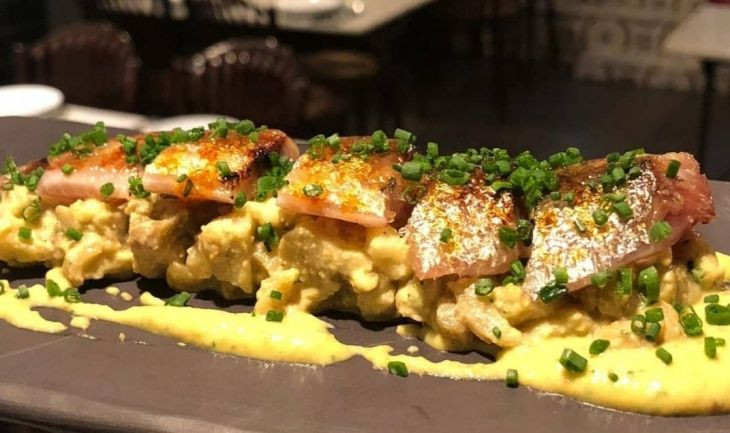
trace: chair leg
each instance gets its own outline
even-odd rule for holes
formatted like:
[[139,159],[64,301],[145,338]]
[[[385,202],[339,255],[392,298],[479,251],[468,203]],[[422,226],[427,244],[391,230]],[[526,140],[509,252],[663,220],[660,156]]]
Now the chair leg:
[[493,5],[491,28],[493,44],[493,64],[494,102],[497,114],[498,122],[503,123],[506,117],[506,86],[504,74],[504,32],[502,20],[500,16],[500,0],[494,0]]
[[560,51],[557,30],[555,9],[553,0],[546,0],[546,17],[548,34],[552,65],[556,68],[560,68]]

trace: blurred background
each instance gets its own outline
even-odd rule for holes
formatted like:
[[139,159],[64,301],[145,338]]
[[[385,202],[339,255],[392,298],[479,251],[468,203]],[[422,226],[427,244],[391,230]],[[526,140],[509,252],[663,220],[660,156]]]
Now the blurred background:
[[[723,157],[730,130],[729,70],[722,63],[730,58],[730,6],[693,0],[0,0],[0,115],[23,114],[91,123],[101,119],[111,126],[145,130],[200,124],[206,117],[189,117],[194,114],[248,118],[305,139],[317,133],[368,134],[378,128],[390,133],[398,126],[414,132],[423,144],[428,139],[450,149],[484,145],[504,147],[514,152],[529,149],[542,157],[570,145],[578,147],[589,157],[642,146],[653,152],[683,150],[698,154],[711,178],[730,179],[730,166]],[[45,84],[61,91],[54,96],[46,88],[9,86],[22,83]]]

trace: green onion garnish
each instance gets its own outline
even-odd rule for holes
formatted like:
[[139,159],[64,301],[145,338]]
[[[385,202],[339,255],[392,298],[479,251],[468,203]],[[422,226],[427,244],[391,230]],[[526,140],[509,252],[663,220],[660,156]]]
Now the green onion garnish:
[[613,373],[609,373],[608,378],[613,382],[617,382],[619,378],[618,375],[612,372]]
[[183,197],[188,197],[191,193],[193,189],[194,185],[192,181],[193,180],[187,179],[182,193]]
[[575,352],[571,349],[566,348],[562,353],[559,361],[563,366],[566,370],[577,373],[584,372],[586,368],[587,364],[587,359]]
[[283,320],[284,314],[282,311],[273,310],[269,310],[266,314],[265,320],[268,321],[276,322],[280,322]]
[[451,169],[447,169],[442,171],[439,176],[439,180],[449,185],[456,186],[460,186],[466,184],[469,180],[471,176],[469,172]]
[[58,284],[54,281],[55,280],[47,279],[45,285],[47,292],[50,297],[55,297],[62,296],[64,292],[63,292]]
[[640,271],[638,278],[638,288],[643,290],[646,296],[647,303],[651,304],[659,299],[660,285],[659,274],[654,266],[651,266]]
[[608,215],[601,209],[596,209],[592,214],[593,219],[596,225],[602,226],[603,225],[608,221]]
[[68,176],[69,175],[74,171],[74,167],[69,164],[64,164],[62,167],[62,173]]
[[187,174],[183,173],[183,174],[178,175],[176,179],[177,183],[182,183],[183,181],[187,180],[188,177]]
[[440,238],[439,238],[441,243],[447,243],[451,240],[453,236],[453,232],[452,230],[448,228],[443,228],[440,234]]
[[644,313],[646,318],[646,322],[658,322],[663,320],[664,316],[663,309],[659,307],[654,307],[656,308],[651,308],[646,310]]
[[506,246],[510,248],[515,248],[517,241],[521,238],[517,230],[507,226],[501,226],[498,231],[498,236],[501,242]]
[[623,295],[627,295],[631,294],[634,288],[634,274],[632,268],[624,268],[619,270],[619,281],[616,287],[616,293]]
[[115,189],[115,188],[114,184],[110,183],[104,183],[100,188],[100,193],[103,199],[106,199],[112,195]]
[[646,327],[645,329],[644,336],[646,340],[652,342],[656,342],[658,338],[661,331],[661,324],[657,322],[646,323]]
[[43,212],[41,205],[40,199],[35,199],[27,206],[21,211],[21,215],[25,222],[29,223],[33,223],[38,221],[41,217]]
[[658,348],[657,348],[655,353],[658,358],[664,363],[667,365],[671,364],[673,359],[672,355],[665,349],[661,347],[660,347]]
[[18,235],[20,239],[25,240],[30,240],[32,236],[32,231],[30,228],[26,227],[20,227],[18,231]]
[[717,294],[712,294],[714,295],[708,295],[703,298],[704,303],[719,303],[719,295]]
[[77,241],[81,240],[83,234],[79,231],[73,228],[69,228],[65,233],[68,238],[72,240]]
[[243,191],[239,191],[235,196],[234,201],[234,207],[238,209],[242,208],[245,204],[247,202],[247,198],[244,192]]
[[577,230],[582,233],[586,231],[586,228],[583,222],[578,218],[577,217],[574,221],[574,224]]
[[631,331],[638,335],[643,335],[645,331],[646,327],[646,319],[644,315],[638,314],[633,317],[631,323]]
[[165,305],[176,307],[181,307],[186,306],[191,298],[191,294],[185,291],[174,295],[165,301]]
[[523,264],[521,260],[517,260],[513,261],[510,266],[510,270],[512,275],[518,280],[516,281],[520,281],[524,280],[525,274],[525,269]]
[[272,251],[273,247],[279,240],[278,236],[271,223],[266,223],[256,228],[255,239],[264,243],[264,244],[268,252]]
[[401,171],[401,175],[404,179],[412,181],[420,181],[423,175],[423,166],[421,163],[414,161],[410,161],[403,164]]
[[554,269],[553,273],[555,278],[555,283],[558,284],[563,285],[567,284],[569,276],[567,270],[563,267],[559,266]]
[[677,160],[671,160],[668,165],[665,173],[668,178],[676,178],[680,167],[681,166],[681,162]]
[[633,211],[629,205],[623,201],[622,202],[614,203],[612,207],[613,209],[619,216],[622,220],[626,220],[633,217]]
[[705,306],[705,314],[707,323],[713,325],[721,326],[725,326],[730,325],[730,308],[719,304],[709,304]]
[[608,201],[614,203],[623,202],[626,198],[626,194],[620,193],[609,193],[603,196]]
[[555,300],[560,298],[567,293],[567,289],[564,285],[560,285],[552,283],[545,286],[538,291],[538,296],[543,303],[549,303]]
[[693,309],[687,309],[679,312],[679,321],[684,331],[687,336],[700,336],[703,332],[703,324],[701,318],[695,313]]
[[314,184],[308,184],[304,186],[302,190],[304,194],[308,197],[312,198],[317,197],[323,193],[323,189],[320,185]]
[[140,177],[132,176],[128,178],[129,186],[129,193],[133,196],[139,198],[146,198],[150,196],[150,192],[146,191],[143,186],[142,180]]
[[217,170],[220,177],[224,179],[232,175],[231,170],[227,162],[223,161],[218,161],[215,165]]
[[405,363],[398,361],[390,361],[387,365],[389,373],[401,377],[407,377],[409,373],[408,369]]
[[29,290],[27,286],[23,285],[22,285],[18,287],[16,295],[16,298],[23,299],[25,299],[29,297]]
[[67,288],[63,293],[64,300],[69,303],[76,303],[81,302],[81,295],[77,289],[75,288]]
[[281,300],[282,298],[282,294],[281,292],[276,290],[272,290],[270,293],[270,298],[278,300]]
[[610,271],[602,271],[595,274],[591,276],[591,283],[595,286],[599,288],[605,288],[611,281],[614,277],[614,273]]
[[494,336],[498,339],[501,338],[502,334],[501,329],[498,327],[496,326],[492,328],[492,332]]
[[518,371],[514,369],[508,369],[506,373],[505,383],[507,387],[512,388],[516,388],[519,386],[518,375]]
[[492,293],[496,286],[495,282],[490,278],[481,278],[476,281],[474,285],[475,295],[480,296],[486,296]]
[[589,353],[593,355],[597,355],[602,353],[608,348],[610,344],[610,340],[600,339],[595,339],[591,344],[589,348]]
[[707,357],[712,359],[716,358],[717,350],[717,346],[716,341],[714,337],[705,337],[704,342],[704,351]]
[[671,226],[668,222],[664,221],[660,221],[655,223],[654,223],[650,230],[649,235],[651,242],[657,243],[667,238],[672,232]]

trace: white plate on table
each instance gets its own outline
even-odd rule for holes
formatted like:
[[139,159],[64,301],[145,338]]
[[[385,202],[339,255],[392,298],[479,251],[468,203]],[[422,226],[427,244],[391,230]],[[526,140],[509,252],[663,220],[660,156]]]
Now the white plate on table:
[[337,11],[342,8],[345,4],[344,0],[254,0],[251,2],[262,8],[273,8],[278,12],[292,14],[324,14]]
[[16,85],[0,86],[0,116],[40,116],[46,114],[55,110],[62,106],[64,101],[64,95],[60,90],[49,86],[34,84],[20,84]]
[[229,121],[235,122],[237,119],[227,116],[212,114],[196,114],[192,115],[183,115],[158,119],[153,119],[148,121],[145,127],[145,131],[170,131],[176,128],[186,129],[191,129],[197,127],[207,127],[209,123],[215,122],[218,118],[224,118]]

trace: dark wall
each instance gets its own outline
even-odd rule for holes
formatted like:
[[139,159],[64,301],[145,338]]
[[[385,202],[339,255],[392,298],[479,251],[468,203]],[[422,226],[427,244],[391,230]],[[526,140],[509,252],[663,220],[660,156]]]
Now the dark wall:
[[11,78],[11,47],[14,42],[22,42],[33,41],[45,33],[49,25],[45,0],[0,0],[0,84],[9,82]]

